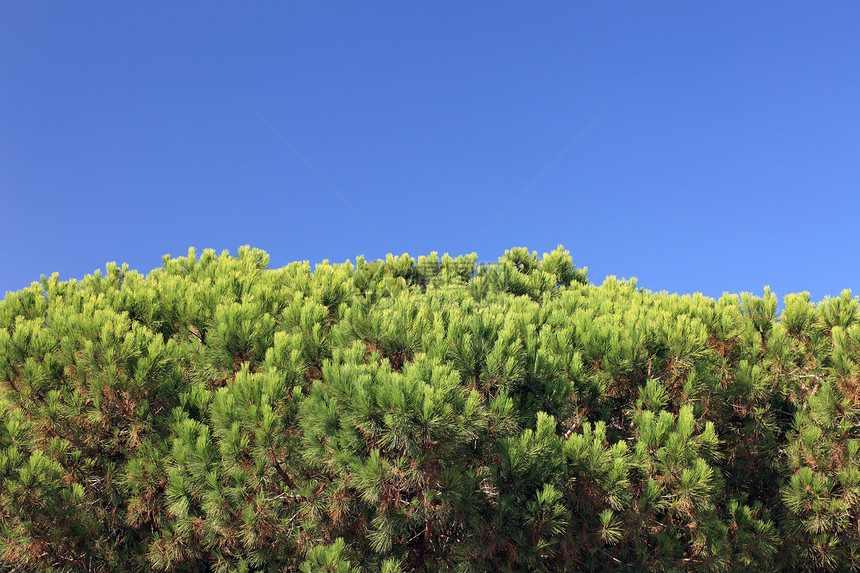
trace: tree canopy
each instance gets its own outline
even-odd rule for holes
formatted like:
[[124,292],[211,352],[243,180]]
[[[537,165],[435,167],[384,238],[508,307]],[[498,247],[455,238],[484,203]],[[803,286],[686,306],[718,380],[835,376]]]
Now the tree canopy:
[[719,298],[650,292],[615,276],[593,285],[562,247],[541,257],[523,248],[510,249],[492,265],[478,263],[476,256],[389,256],[384,260],[311,266],[305,261],[270,270],[268,254],[243,246],[236,257],[207,251],[171,259],[146,276],[114,264],[79,281],[47,278],[0,301],[0,566],[9,571],[264,571],[268,572],[555,571],[717,571],[797,569],[860,570],[860,301],[848,291],[814,304],[807,293],[786,296],[781,311],[771,290]]

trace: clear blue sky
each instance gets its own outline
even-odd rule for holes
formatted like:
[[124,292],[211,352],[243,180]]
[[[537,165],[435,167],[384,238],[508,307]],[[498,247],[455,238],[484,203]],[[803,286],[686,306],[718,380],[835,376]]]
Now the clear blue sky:
[[[759,292],[768,284],[779,296],[808,289],[816,301],[850,287],[860,295],[858,212],[860,187],[860,4],[844,2],[550,2],[293,2],[289,3],[65,2],[5,2],[0,9],[0,293],[25,287],[44,273],[78,279],[113,260],[145,273],[160,265],[162,254],[185,255],[189,246],[235,251],[243,243],[267,250],[275,267],[297,260],[338,262],[395,253],[478,252],[479,260],[494,261],[509,247],[525,246],[542,254],[562,243],[598,284],[609,274],[636,278],[645,289],[685,293]],[[260,116],[272,124],[378,231],[382,240],[274,134]],[[482,231],[519,195],[523,198],[482,235]],[[581,134],[581,138],[530,188],[531,183]]]

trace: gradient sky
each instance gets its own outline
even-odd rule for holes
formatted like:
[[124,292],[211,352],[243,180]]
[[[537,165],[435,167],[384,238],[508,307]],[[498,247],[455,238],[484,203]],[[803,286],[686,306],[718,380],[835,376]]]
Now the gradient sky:
[[[544,253],[562,244],[598,284],[607,274],[636,278],[644,289],[714,296],[771,287],[779,296],[807,290],[816,301],[850,287],[860,295],[858,216],[860,189],[860,3],[836,2],[306,2],[274,3],[80,2],[3,2],[0,12],[0,293],[25,287],[44,273],[79,279],[112,260],[145,273],[161,265],[162,254],[185,255],[189,246],[235,251],[243,243],[266,250],[274,267],[298,260],[339,262],[394,253],[477,253],[480,261],[493,261],[514,245]],[[268,121],[382,236],[378,236],[266,125]]]

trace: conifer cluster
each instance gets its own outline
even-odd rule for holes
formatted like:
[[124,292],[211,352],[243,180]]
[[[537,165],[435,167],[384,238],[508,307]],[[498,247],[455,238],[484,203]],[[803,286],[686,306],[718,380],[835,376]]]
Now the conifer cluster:
[[807,293],[787,296],[779,313],[776,295],[676,296],[639,289],[634,280],[608,279],[592,285],[562,247],[541,257],[520,247],[506,252],[496,265],[479,265],[475,256],[388,257],[384,260],[310,266],[306,261],[271,270],[267,253],[244,246],[235,257],[210,251],[171,259],[146,276],[114,264],[80,281],[61,282],[56,275],[6,296],[0,304],[0,562],[3,571],[369,572],[456,571],[719,571],[796,569],[853,571],[860,567],[860,304],[848,291],[813,305]]

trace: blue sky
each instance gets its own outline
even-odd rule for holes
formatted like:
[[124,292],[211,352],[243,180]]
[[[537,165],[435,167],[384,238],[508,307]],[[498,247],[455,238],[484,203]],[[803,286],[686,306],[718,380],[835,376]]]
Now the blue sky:
[[[269,251],[272,263],[384,257],[385,253],[477,252],[481,261],[495,261],[508,247],[525,246],[542,254],[561,243],[598,284],[607,274],[637,278],[643,288],[683,293],[761,292],[766,284],[780,295],[807,290],[816,301],[850,287],[860,295],[857,220],[860,184],[860,4],[844,2],[604,2],[475,2],[109,3],[17,2],[0,6],[0,245],[0,293],[24,287],[44,273],[78,279],[113,260],[145,273],[160,265],[162,254],[185,255],[189,246],[232,251],[244,243]],[[381,239],[266,125],[262,116],[380,233]],[[575,144],[532,186],[533,181],[575,140]]]

